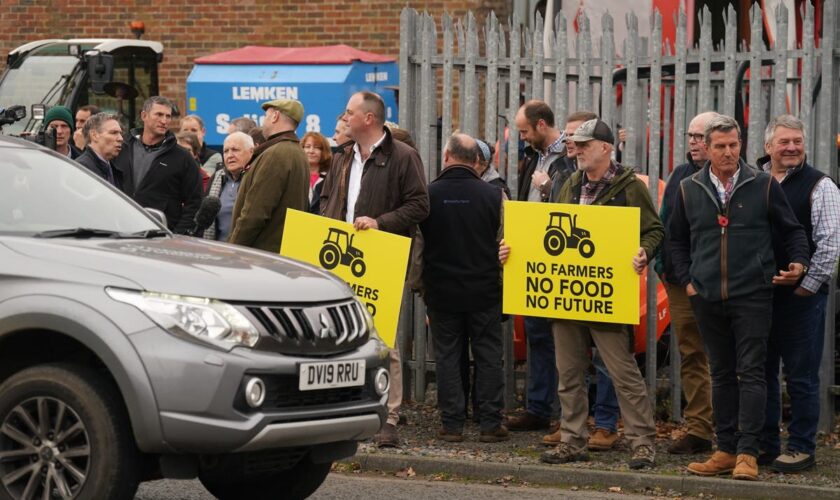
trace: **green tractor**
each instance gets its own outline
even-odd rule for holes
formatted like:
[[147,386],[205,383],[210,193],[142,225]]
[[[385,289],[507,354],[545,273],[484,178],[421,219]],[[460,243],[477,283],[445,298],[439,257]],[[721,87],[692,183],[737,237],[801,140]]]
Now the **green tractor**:
[[544,247],[547,253],[552,256],[559,256],[566,248],[577,249],[581,256],[585,258],[589,258],[595,253],[595,246],[591,239],[590,231],[581,228],[577,226],[577,215],[573,216],[567,213],[559,212],[551,212],[549,224],[546,229],[546,233],[544,239]]
[[353,246],[353,242],[354,236],[350,236],[346,231],[335,228],[330,228],[328,235],[324,242],[319,254],[319,260],[322,266],[328,270],[332,270],[340,264],[350,267],[352,274],[357,277],[363,276],[366,271],[366,265],[363,259],[363,252],[359,249]]

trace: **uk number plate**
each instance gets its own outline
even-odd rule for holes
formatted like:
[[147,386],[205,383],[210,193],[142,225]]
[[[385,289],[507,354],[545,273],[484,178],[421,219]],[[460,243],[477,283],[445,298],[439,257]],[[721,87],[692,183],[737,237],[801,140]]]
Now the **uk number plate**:
[[365,360],[340,361],[309,363],[300,364],[299,381],[299,391],[305,391],[334,388],[360,386],[365,384]]

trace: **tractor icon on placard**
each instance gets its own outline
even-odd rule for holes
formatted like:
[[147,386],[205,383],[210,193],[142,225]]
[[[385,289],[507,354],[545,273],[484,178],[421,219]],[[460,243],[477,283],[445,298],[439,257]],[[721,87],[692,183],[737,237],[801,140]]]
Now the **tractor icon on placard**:
[[544,247],[547,253],[552,256],[559,256],[566,248],[577,249],[581,256],[585,258],[589,258],[595,253],[595,246],[591,239],[591,232],[577,226],[577,215],[573,216],[567,213],[559,212],[551,212],[550,217],[544,238]]
[[366,271],[366,265],[363,259],[363,252],[359,249],[353,246],[354,236],[350,236],[346,231],[335,228],[330,228],[327,236],[319,253],[319,261],[324,268],[328,270],[332,270],[340,264],[349,267],[353,275],[357,277],[363,276]]

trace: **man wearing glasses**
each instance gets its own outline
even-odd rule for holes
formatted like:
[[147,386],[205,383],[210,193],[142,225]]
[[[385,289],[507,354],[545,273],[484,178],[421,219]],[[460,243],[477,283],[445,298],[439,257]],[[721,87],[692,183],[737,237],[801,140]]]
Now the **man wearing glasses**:
[[662,248],[656,261],[655,268],[665,286],[668,295],[672,322],[677,336],[681,360],[681,375],[686,404],[684,409],[687,428],[687,433],[668,447],[668,452],[674,454],[693,454],[711,451],[713,431],[712,424],[711,385],[708,359],[704,349],[702,338],[684,287],[679,286],[669,258],[668,242],[669,238],[669,224],[673,210],[673,206],[681,181],[699,171],[708,159],[704,136],[705,125],[717,112],[705,112],[693,117],[688,128],[688,162],[674,168],[668,181],[663,196],[660,214],[666,233]]

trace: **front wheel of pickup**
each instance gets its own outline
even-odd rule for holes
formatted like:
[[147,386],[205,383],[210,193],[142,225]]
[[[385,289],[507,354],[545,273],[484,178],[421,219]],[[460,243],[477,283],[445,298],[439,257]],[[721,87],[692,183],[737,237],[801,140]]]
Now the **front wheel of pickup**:
[[86,368],[70,365],[57,364],[32,367],[15,374],[0,385],[0,498],[16,500],[42,498],[123,500],[133,498],[138,484],[138,453],[133,442],[132,433],[115,387],[104,376]]
[[331,463],[315,464],[305,457],[298,464],[291,468],[257,476],[240,476],[225,474],[200,474],[200,480],[207,490],[220,500],[239,500],[243,499],[264,500],[292,500],[305,499],[315,492],[325,480],[331,469]]

